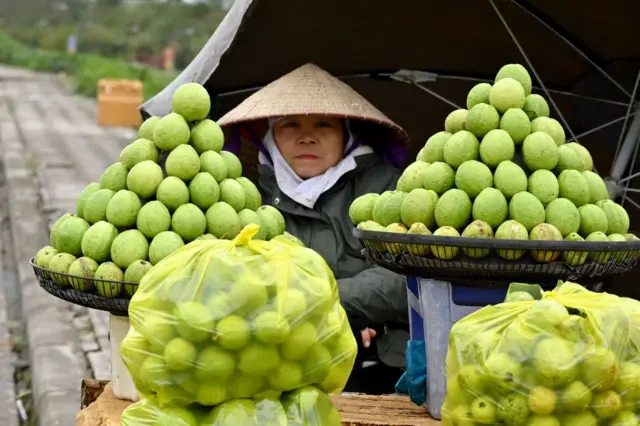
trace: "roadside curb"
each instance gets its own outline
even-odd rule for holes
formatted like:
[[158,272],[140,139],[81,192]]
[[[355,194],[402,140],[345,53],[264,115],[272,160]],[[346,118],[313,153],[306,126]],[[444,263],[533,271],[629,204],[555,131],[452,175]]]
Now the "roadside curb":
[[0,103],[0,155],[5,170],[14,254],[20,285],[24,320],[27,332],[29,357],[32,376],[32,396],[40,426],[67,426],[75,424],[75,418],[80,406],[80,385],[83,373],[78,366],[74,354],[76,337],[69,315],[70,309],[67,303],[54,298],[40,288],[28,260],[43,246],[48,244],[47,224],[40,209],[40,195],[34,167],[30,165],[28,146],[20,134],[8,105]]

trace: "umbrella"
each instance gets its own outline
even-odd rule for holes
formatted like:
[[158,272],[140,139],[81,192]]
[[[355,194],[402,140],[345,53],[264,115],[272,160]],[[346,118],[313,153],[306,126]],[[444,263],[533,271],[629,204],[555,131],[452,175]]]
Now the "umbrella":
[[[162,115],[171,111],[170,97],[181,83],[195,81],[205,85],[213,99],[212,119],[218,118],[260,87],[305,63],[312,62],[343,79],[410,133],[412,154],[416,154],[430,135],[442,129],[445,117],[454,108],[464,107],[467,91],[480,81],[492,82],[498,69],[506,63],[521,63],[529,70],[534,81],[534,91],[544,95],[551,107],[551,114],[563,124],[568,141],[577,140],[591,151],[597,171],[607,179],[611,194],[629,209],[632,223],[640,219],[640,164],[636,164],[640,133],[640,45],[635,27],[640,11],[638,0],[565,0],[560,2],[555,0],[406,0],[393,3],[381,0],[236,0],[223,21],[195,59],[167,88],[141,106],[143,115]],[[251,169],[257,157],[254,152],[244,159]]]

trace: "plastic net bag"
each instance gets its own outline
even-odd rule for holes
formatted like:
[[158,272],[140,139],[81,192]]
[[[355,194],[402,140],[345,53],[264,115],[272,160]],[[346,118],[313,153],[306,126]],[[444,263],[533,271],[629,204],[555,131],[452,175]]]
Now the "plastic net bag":
[[137,388],[143,397],[155,396],[159,405],[185,406],[192,403],[213,406],[232,398],[248,398],[265,393],[277,398],[282,392],[313,384],[328,393],[340,392],[344,387],[354,364],[357,346],[345,313],[339,302],[337,284],[331,271],[320,255],[286,238],[267,241],[251,240],[259,227],[249,224],[234,240],[208,240],[194,241],[161,261],[145,275],[129,306],[131,329],[121,346],[121,354]]
[[556,426],[637,425],[640,412],[640,353],[638,349],[640,322],[634,315],[640,314],[640,303],[629,299],[625,300],[614,295],[594,293],[575,283],[560,283],[554,291],[543,293],[540,301],[530,297],[515,297],[520,300],[483,308],[457,322],[451,330],[446,365],[447,391],[442,413],[443,425],[505,424],[509,425]]
[[339,413],[333,405],[328,395],[313,386],[308,386],[297,390],[285,395],[281,400],[270,398],[246,399],[236,399],[228,400],[212,408],[194,404],[184,407],[160,407],[155,398],[144,399],[129,406],[122,414],[121,421],[122,426],[277,426],[341,426]]

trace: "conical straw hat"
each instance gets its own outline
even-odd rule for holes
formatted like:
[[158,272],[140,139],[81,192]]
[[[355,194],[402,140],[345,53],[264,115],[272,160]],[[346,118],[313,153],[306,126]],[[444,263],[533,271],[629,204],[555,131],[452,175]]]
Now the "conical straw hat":
[[331,75],[314,64],[309,63],[298,68],[267,85],[249,97],[217,121],[220,126],[228,126],[233,124],[289,115],[296,115],[317,114],[368,121],[384,125],[396,131],[402,140],[408,141],[408,134],[399,126],[348,85]]

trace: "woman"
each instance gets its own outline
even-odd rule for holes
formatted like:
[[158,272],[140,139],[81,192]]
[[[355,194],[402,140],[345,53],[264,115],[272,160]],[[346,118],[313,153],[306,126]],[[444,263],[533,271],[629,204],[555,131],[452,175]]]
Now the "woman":
[[[307,64],[268,85],[248,98],[218,121],[221,126],[233,126],[231,145],[241,132],[250,137],[259,145],[258,183],[263,195],[263,202],[279,209],[285,217],[288,231],[324,257],[337,279],[340,299],[359,342],[358,360],[345,391],[375,394],[392,393],[405,365],[404,354],[408,337],[408,311],[405,278],[372,264],[363,256],[360,242],[352,234],[353,227],[348,214],[349,206],[355,198],[366,193],[381,193],[395,188],[400,172],[394,167],[383,162],[382,157],[397,164],[400,160],[390,139],[406,141],[406,133],[347,85],[314,65]],[[255,136],[255,125],[261,122],[267,127],[261,138]],[[366,134],[372,135],[365,145],[357,135]]]

